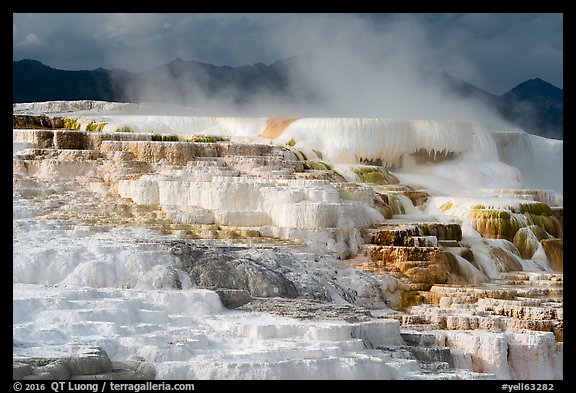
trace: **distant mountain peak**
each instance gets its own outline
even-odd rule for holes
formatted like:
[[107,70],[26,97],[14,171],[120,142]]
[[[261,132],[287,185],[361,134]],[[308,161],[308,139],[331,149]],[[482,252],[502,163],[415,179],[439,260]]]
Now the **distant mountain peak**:
[[555,86],[550,83],[545,81],[538,77],[536,77],[525,81],[519,84],[508,92],[503,95],[506,96],[512,96],[523,99],[527,97],[542,96],[550,96],[556,99],[561,100],[563,99],[563,90]]
[[32,59],[25,58],[14,62],[19,64],[31,67],[35,67],[39,69],[51,69],[51,68],[40,61]]
[[542,79],[538,77],[534,78],[532,78],[525,81],[519,84],[515,87],[512,90],[520,88],[528,88],[526,87],[535,88],[548,88],[561,91],[563,89],[561,89]]

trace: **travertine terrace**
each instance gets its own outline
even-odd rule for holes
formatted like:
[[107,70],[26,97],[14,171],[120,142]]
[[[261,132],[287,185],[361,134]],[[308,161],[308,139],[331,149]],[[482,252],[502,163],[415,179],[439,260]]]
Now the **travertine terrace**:
[[[14,234],[14,378],[303,379],[563,379],[563,229],[561,192],[525,187],[520,170],[512,165],[516,155],[505,132],[491,132],[478,123],[357,119],[200,118],[126,115],[127,106],[83,102],[53,105],[15,105],[13,138]],[[87,353],[105,366],[82,365]]]

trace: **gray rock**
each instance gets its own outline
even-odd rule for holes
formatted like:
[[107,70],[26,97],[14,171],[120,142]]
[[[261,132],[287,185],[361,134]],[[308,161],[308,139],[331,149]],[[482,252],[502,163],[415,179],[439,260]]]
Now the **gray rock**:
[[443,363],[447,365],[451,368],[453,368],[453,360],[450,348],[440,347],[422,347],[412,346],[408,347],[415,357],[417,359],[423,362],[432,363]]
[[428,334],[416,331],[402,331],[401,335],[407,345],[414,346],[427,347],[436,346],[436,337],[432,334]]
[[232,250],[224,248],[205,248],[184,244],[179,244],[172,247],[173,254],[180,256],[184,268],[190,275],[199,288],[204,288],[216,290],[223,289],[243,290],[255,297],[277,297],[294,298],[298,296],[298,292],[294,284],[281,273],[270,269],[257,259],[237,257]]
[[13,361],[13,380],[19,380],[32,373],[32,367],[28,364]]
[[105,352],[100,348],[89,348],[82,353],[76,356],[56,358],[23,358],[13,359],[13,380],[20,380],[132,380],[155,380],[155,370],[150,364],[134,361],[111,361]]
[[227,289],[219,289],[215,291],[218,293],[218,294],[224,307],[231,309],[237,308],[246,304],[250,302],[252,299],[249,292],[245,290]]

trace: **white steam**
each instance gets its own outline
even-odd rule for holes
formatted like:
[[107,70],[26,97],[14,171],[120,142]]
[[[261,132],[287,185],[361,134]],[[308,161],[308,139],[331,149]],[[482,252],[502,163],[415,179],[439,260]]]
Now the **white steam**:
[[[248,116],[287,116],[310,117],[326,116],[407,119],[481,121],[492,127],[510,126],[492,111],[479,102],[467,100],[447,94],[438,78],[431,77],[447,69],[464,78],[478,74],[474,65],[456,56],[445,56],[448,49],[431,40],[427,26],[418,17],[404,14],[384,18],[378,22],[371,21],[364,16],[348,14],[273,14],[250,20],[268,32],[253,44],[255,48],[274,47],[278,59],[291,59],[288,63],[292,71],[287,75],[290,98],[272,88],[258,91],[239,91],[237,86],[223,89],[211,87],[208,74],[200,70],[192,76],[168,70],[163,73],[156,71],[153,78],[144,83],[140,80],[131,85],[128,91],[129,98],[141,102],[164,102],[188,106],[194,114]],[[161,49],[138,52],[134,57],[149,64]],[[248,90],[254,89],[254,85],[247,85]],[[189,57],[184,62],[194,59]]]

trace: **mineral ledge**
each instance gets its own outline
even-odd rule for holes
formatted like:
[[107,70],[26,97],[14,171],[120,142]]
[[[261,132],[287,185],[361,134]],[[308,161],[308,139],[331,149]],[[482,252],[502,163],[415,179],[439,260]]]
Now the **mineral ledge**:
[[[13,129],[14,257],[14,332],[13,379],[563,379],[562,210],[544,190],[490,189],[483,199],[442,196],[403,182],[381,166],[364,164],[379,181],[352,181],[350,174],[306,150],[257,140],[202,142],[152,140],[150,133],[94,132],[52,128]],[[435,159],[420,152],[420,160]],[[436,159],[451,160],[447,154]]]

